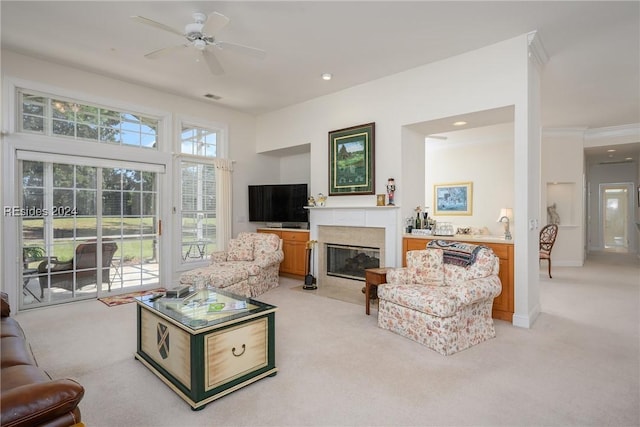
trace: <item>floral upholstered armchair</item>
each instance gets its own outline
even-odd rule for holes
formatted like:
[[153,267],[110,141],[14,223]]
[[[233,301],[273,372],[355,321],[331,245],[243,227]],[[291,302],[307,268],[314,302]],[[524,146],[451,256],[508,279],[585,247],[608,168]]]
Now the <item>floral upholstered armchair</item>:
[[284,258],[281,239],[276,234],[240,232],[236,238],[230,240],[227,251],[212,252],[209,266],[199,268],[183,273],[180,278],[181,284],[193,286],[198,281],[202,279],[205,285],[225,290],[240,295],[255,297],[279,285],[279,267]]
[[501,284],[498,274],[500,261],[490,248],[457,242],[436,241],[435,246],[424,250],[410,251],[406,254],[407,267],[394,269],[387,272],[387,283],[378,287],[379,306],[378,321],[379,326],[420,343],[444,355],[450,355],[495,337],[495,327],[491,316],[493,299],[501,293]]

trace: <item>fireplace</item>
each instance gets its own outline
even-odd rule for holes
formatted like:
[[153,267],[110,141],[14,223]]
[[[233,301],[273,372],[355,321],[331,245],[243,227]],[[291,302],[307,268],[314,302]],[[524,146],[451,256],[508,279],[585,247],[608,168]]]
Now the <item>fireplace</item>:
[[365,281],[365,270],[369,268],[378,268],[380,265],[380,249],[370,247],[326,244],[326,258],[327,262],[326,269],[327,275],[362,281]]
[[[339,263],[346,263],[347,258],[357,258],[361,261],[366,257],[358,254],[367,250],[367,256],[376,258],[378,266],[385,266],[385,229],[378,227],[325,226],[319,226],[318,243],[318,286],[326,285],[335,286],[361,288],[364,275],[364,269],[355,275],[351,272],[341,272],[330,274],[329,269],[332,263],[336,268]],[[329,259],[333,252],[333,260]],[[350,263],[354,263],[353,259]]]
[[[340,289],[360,300],[363,279],[358,277],[354,278],[327,274],[328,246],[334,246],[339,245],[347,247],[365,248],[377,251],[375,257],[380,267],[393,267],[398,265],[401,254],[398,246],[402,225],[399,219],[399,207],[370,207],[324,207],[310,208],[310,230],[311,240],[317,240],[318,244],[315,253],[317,270],[316,274],[319,290],[327,286],[333,289]],[[349,276],[359,276],[352,274],[345,274]],[[374,257],[374,255],[367,253],[368,256]]]

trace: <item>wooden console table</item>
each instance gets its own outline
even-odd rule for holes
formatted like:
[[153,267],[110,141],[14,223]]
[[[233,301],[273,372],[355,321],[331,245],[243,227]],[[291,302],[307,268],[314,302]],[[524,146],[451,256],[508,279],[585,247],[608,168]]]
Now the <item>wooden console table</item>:
[[373,287],[377,288],[378,285],[386,283],[386,275],[389,268],[385,267],[380,268],[365,269],[365,298],[366,314],[369,315],[370,313],[370,302],[372,294]]

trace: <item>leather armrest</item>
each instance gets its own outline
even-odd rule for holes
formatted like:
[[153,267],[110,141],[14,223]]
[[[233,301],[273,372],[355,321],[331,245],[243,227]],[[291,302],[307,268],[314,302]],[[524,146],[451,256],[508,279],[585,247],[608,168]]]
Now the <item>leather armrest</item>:
[[12,427],[42,425],[47,423],[47,421],[56,419],[74,411],[84,395],[84,387],[72,379],[60,379],[20,386],[9,390],[3,390],[0,396],[0,402],[2,425]]

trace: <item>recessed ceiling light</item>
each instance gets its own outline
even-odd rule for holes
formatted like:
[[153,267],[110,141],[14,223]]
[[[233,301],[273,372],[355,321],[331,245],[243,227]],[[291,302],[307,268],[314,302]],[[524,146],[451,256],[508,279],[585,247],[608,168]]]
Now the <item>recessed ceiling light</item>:
[[626,160],[630,161],[634,159],[631,157],[626,157],[625,160]]
[[617,151],[614,149],[608,149],[607,152],[611,153]]
[[332,79],[332,74],[330,73],[324,73],[321,75],[322,79],[327,81]]
[[455,126],[463,126],[467,124],[467,122],[465,121],[457,121],[452,124]]

